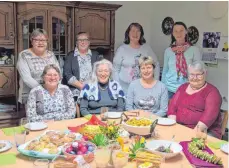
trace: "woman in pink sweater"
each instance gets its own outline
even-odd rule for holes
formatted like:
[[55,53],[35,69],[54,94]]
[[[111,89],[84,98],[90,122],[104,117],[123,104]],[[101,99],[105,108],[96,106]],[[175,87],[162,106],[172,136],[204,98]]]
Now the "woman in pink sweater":
[[168,112],[168,117],[175,119],[178,123],[186,126],[192,128],[196,129],[197,125],[202,129],[207,128],[209,136],[210,135],[221,139],[221,120],[220,109],[222,101],[221,95],[216,87],[211,84],[206,82],[206,71],[203,64],[199,62],[195,62],[197,63],[190,64],[188,68],[188,77],[189,83],[186,83],[180,86],[171,101],[169,105]]

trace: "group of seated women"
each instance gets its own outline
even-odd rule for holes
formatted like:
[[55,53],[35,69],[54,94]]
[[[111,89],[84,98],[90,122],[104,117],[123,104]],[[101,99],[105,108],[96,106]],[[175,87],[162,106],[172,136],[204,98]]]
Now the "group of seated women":
[[30,38],[32,46],[32,48],[22,51],[19,55],[17,67],[21,77],[20,86],[20,102],[26,105],[26,114],[30,121],[44,121],[70,119],[75,118],[76,114],[76,108],[79,108],[81,116],[85,116],[93,114],[99,114],[102,107],[108,107],[110,111],[122,112],[124,111],[139,110],[143,112],[149,112],[158,116],[172,118],[179,123],[191,128],[196,128],[197,125],[204,129],[207,128],[210,135],[221,138],[221,117],[220,113],[221,97],[218,89],[206,81],[206,69],[200,59],[198,48],[190,45],[187,40],[187,29],[185,24],[181,22],[176,22],[173,27],[171,37],[172,41],[170,47],[165,50],[164,63],[162,77],[162,81],[159,81],[159,64],[156,56],[149,45],[145,45],[144,32],[142,26],[137,23],[133,23],[126,29],[124,44],[118,48],[114,58],[113,64],[108,60],[99,58],[99,53],[89,50],[90,42],[89,35],[84,32],[78,33],[75,49],[68,54],[63,67],[63,80],[60,68],[52,51],[47,51],[47,33],[41,29],[35,29]]

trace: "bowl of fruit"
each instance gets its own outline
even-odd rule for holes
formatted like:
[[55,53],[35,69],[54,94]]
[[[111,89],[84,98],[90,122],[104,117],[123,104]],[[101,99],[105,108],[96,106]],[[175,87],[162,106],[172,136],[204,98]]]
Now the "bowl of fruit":
[[89,163],[94,160],[94,154],[97,148],[96,145],[89,141],[76,140],[76,141],[67,144],[63,146],[62,150],[64,154],[67,158],[67,160],[74,160],[78,155],[82,155],[84,159],[87,163]]

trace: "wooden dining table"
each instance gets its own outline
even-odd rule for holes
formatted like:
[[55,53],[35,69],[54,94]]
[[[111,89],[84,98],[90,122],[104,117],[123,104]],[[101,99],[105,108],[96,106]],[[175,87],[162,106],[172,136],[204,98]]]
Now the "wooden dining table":
[[[195,134],[196,134],[194,130],[181,125],[176,123],[176,124],[168,126],[157,125],[156,127],[156,131],[158,135],[156,138],[157,140],[171,140],[171,139],[175,134],[174,141],[177,142],[186,141],[190,141],[191,139],[192,138],[196,136]],[[49,130],[58,130],[63,131],[68,129],[68,126],[76,126],[82,124],[83,124],[88,121],[87,119],[83,118],[75,118],[77,119],[58,121],[52,122],[48,122],[48,127],[46,130],[36,131],[30,131],[29,135],[26,136],[26,141],[29,141],[35,138],[43,133],[44,131]],[[14,145],[11,149],[3,153],[15,153],[16,155],[16,164],[1,166],[1,168],[33,168],[33,162],[34,162],[36,158],[32,158],[24,155],[18,152],[16,147]],[[182,151],[180,154],[170,159],[166,160],[161,164],[161,168],[192,168],[191,164],[190,164],[185,155],[184,155]],[[224,168],[228,168],[228,155],[220,150],[221,149],[215,150],[217,149],[211,149],[217,156],[222,158],[222,160]],[[14,143],[14,136],[6,136],[1,130],[0,133],[0,140],[8,140]],[[154,119],[158,118],[157,116],[147,113],[141,113],[140,116],[143,116],[148,117]],[[210,142],[219,142],[220,140],[210,136],[208,136],[207,139],[207,143]],[[136,163],[134,162],[130,162],[124,167],[127,168],[136,168]],[[90,163],[90,164],[92,168],[96,168],[96,166],[95,161],[94,161]],[[155,138],[149,138],[151,139],[147,139],[147,141],[154,140]],[[51,162],[50,164],[50,168],[53,168],[53,164]]]

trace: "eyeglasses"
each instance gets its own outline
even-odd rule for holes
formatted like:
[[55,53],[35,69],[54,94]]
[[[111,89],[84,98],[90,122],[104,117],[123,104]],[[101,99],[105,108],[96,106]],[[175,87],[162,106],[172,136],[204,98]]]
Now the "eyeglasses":
[[60,75],[56,74],[46,74],[47,77],[58,77]]
[[202,79],[202,78],[204,74],[204,72],[200,74],[189,74],[189,78],[193,78],[191,79],[195,78]]
[[81,42],[88,42],[90,40],[88,39],[79,39],[76,41]]
[[42,43],[46,43],[48,41],[45,39],[34,39],[36,38],[32,39],[37,43],[41,42]]

